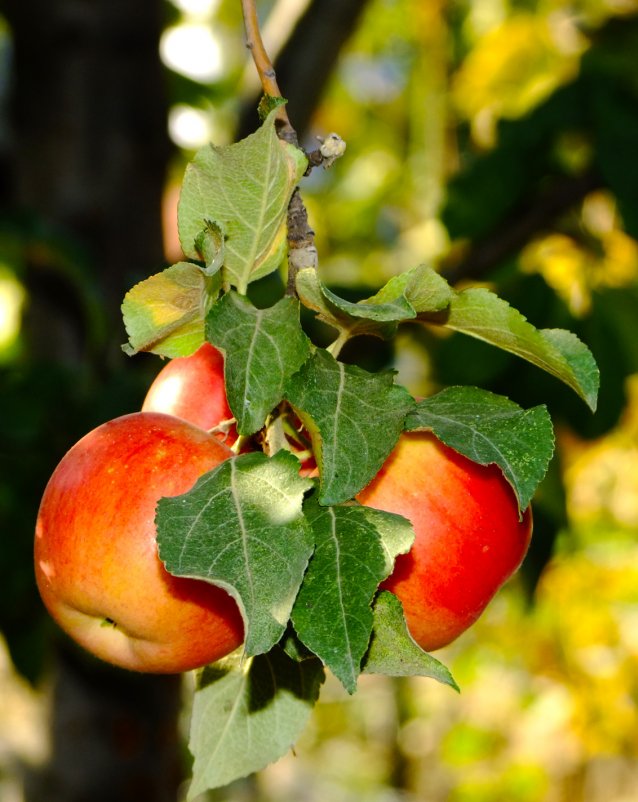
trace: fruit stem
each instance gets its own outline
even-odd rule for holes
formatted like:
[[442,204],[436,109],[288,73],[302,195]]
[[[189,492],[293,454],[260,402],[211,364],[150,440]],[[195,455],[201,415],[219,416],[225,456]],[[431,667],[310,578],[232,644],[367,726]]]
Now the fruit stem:
[[337,337],[326,349],[335,359],[338,357],[343,347],[350,338],[350,333],[346,330],[342,330]]
[[219,422],[216,426],[209,430],[209,434],[222,434],[226,437],[223,438],[226,439],[233,424],[237,422],[235,417],[232,417]]
[[231,451],[236,454],[239,454],[241,450],[250,439],[250,436],[245,436],[239,435],[236,440],[230,447]]
[[[282,402],[269,418],[264,429],[262,441],[262,448],[269,457],[281,450],[286,450],[292,453],[302,462],[313,456],[310,442],[303,432],[303,427],[296,417],[294,412],[286,402]],[[298,426],[294,424],[297,419]]]

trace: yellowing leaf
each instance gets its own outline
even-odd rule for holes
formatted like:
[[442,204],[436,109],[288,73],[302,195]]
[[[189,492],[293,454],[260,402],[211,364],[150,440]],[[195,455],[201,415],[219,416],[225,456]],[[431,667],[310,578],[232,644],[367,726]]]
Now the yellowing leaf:
[[208,278],[196,264],[180,262],[136,285],[126,294],[122,306],[123,319],[129,340],[122,348],[129,356],[141,351],[148,351],[170,358],[188,355],[194,352],[204,341],[204,320],[211,299],[215,294],[215,277]]
[[574,26],[571,30],[576,47],[569,52],[561,51],[558,46],[554,19],[528,13],[516,13],[484,35],[466,57],[455,77],[453,88],[453,97],[458,109],[472,120],[474,137],[485,146],[493,143],[495,121],[500,117],[513,118],[520,117],[546,98],[559,86],[574,77],[577,71],[580,53],[585,43]]

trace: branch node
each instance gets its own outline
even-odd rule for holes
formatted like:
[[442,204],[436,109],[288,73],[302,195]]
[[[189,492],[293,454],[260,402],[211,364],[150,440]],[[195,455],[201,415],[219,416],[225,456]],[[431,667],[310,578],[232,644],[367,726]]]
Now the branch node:
[[322,166],[326,169],[330,168],[338,158],[344,155],[346,148],[346,142],[338,133],[332,132],[325,137],[316,137],[320,143],[320,147],[306,154],[309,164],[306,174],[309,174],[314,167]]
[[286,296],[297,297],[296,284],[296,276],[299,271],[306,268],[316,269],[318,264],[318,256],[316,247],[314,243],[314,232],[309,223],[307,211],[298,188],[295,188],[288,207],[288,215],[287,219],[289,252],[288,257],[288,278]]

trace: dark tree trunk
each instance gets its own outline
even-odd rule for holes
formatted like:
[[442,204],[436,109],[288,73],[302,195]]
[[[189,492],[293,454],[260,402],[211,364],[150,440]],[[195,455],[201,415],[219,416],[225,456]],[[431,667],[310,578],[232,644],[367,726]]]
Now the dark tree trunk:
[[[162,19],[162,0],[56,0],[5,0],[2,8],[13,31],[12,91],[8,170],[3,177],[1,201],[6,212],[71,244],[73,253],[81,255],[73,269],[90,270],[105,308],[108,330],[101,349],[87,350],[85,341],[90,313],[81,303],[73,271],[61,270],[44,247],[28,256],[29,311],[26,332],[33,358],[77,364],[101,373],[108,369],[125,370],[119,347],[124,338],[118,307],[124,292],[136,280],[162,268],[161,198],[169,149],[166,131],[166,103],[157,48]],[[98,665],[63,646],[56,653],[51,701],[51,763],[27,782],[28,802],[171,802],[177,798],[181,758],[178,734],[180,677],[144,677]]]
[[26,778],[25,802],[175,802],[183,770],[177,722],[180,708],[180,677],[135,675],[93,662],[71,648],[58,649],[51,703],[51,757],[45,769]]
[[[14,39],[14,76],[12,118],[12,174],[9,179],[14,204],[37,215],[42,222],[71,237],[83,248],[94,268],[113,325],[123,293],[134,280],[157,270],[162,264],[161,197],[169,148],[166,130],[166,109],[158,47],[162,17],[160,0],[93,0],[87,3],[80,0],[5,0],[4,4]],[[115,333],[115,343],[121,336],[121,328]]]

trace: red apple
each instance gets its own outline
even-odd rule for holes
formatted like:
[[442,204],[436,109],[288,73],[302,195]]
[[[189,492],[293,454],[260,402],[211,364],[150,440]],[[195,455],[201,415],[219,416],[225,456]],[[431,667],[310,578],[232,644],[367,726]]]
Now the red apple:
[[199,476],[233,456],[231,450],[203,430],[166,414],[138,412],[104,423],[81,439],[61,460],[44,491],[37,520],[35,544],[36,579],[44,603],[55,620],[77,642],[102,659],[128,669],[158,673],[178,673],[221,659],[243,643],[243,623],[235,602],[225,591],[203,581],[174,577],[167,572],[159,558],[156,545],[155,510],[159,497],[180,495],[192,487]]
[[428,652],[449,644],[475,622],[497,591],[517,569],[525,556],[531,538],[532,520],[529,508],[520,521],[514,492],[496,466],[480,466],[444,445],[429,433],[403,433],[397,446],[373,481],[357,497],[362,504],[402,515],[412,522],[415,532],[415,542],[410,552],[397,558],[394,572],[382,586],[396,594],[403,604],[409,630],[419,645]]
[[[222,354],[209,343],[204,343],[198,350],[188,357],[180,357],[170,360],[160,371],[151,385],[143,402],[142,411],[161,412],[178,417],[206,430],[210,430],[233,417],[227,401],[224,378],[224,362]],[[231,444],[238,438],[234,425],[227,433],[219,432],[219,437]]]
[[[210,430],[233,417],[225,394],[224,363],[222,354],[208,343],[204,343],[194,354],[187,357],[175,358],[168,362],[160,371],[151,385],[143,402],[142,411],[162,412],[178,417],[204,429]],[[290,450],[299,456],[302,462],[301,475],[316,475],[316,463],[313,456],[308,457],[303,442],[311,440],[302,433],[297,437],[288,437]],[[229,445],[234,444],[238,436],[235,425],[230,425],[227,432],[214,433],[218,438]],[[248,441],[241,450],[251,452],[257,445]],[[301,422],[294,416],[291,423],[301,431]]]

